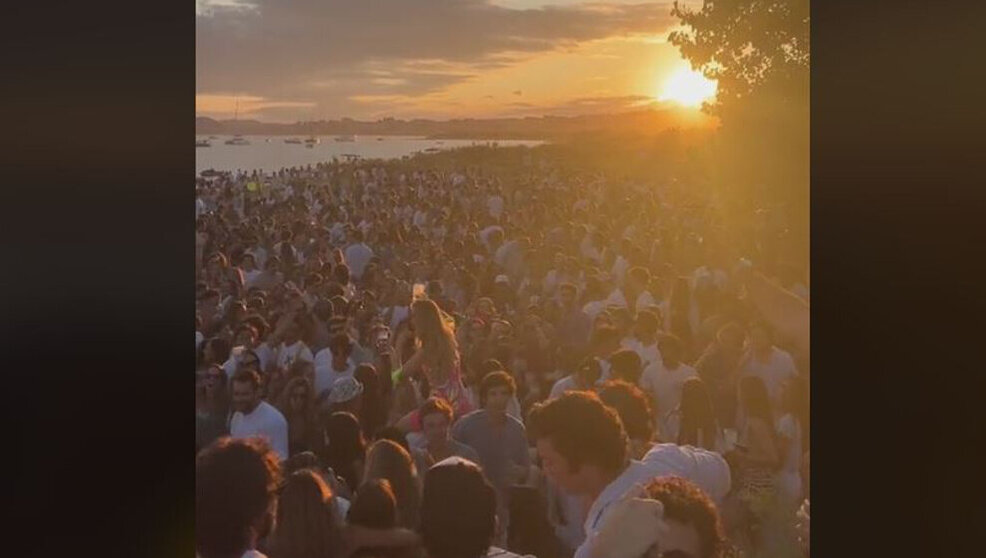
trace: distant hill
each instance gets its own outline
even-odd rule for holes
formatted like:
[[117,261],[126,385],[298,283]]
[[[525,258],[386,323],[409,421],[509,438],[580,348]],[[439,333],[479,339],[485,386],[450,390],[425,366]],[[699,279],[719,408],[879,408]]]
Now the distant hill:
[[253,120],[220,120],[204,117],[196,117],[196,133],[202,135],[344,135],[409,135],[443,139],[540,139],[549,140],[572,136],[597,133],[646,132],[655,133],[672,128],[691,128],[712,124],[712,119],[671,109],[658,110],[647,109],[628,113],[573,116],[554,116],[490,119],[458,119],[439,121],[422,119],[404,120],[388,118],[372,122],[345,118],[338,120],[289,123],[272,123]]

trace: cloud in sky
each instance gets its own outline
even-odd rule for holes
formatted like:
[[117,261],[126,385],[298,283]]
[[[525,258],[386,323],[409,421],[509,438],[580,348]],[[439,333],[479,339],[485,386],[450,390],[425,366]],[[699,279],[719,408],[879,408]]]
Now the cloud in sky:
[[[671,2],[627,3],[566,3],[562,5],[505,7],[488,0],[385,0],[363,1],[339,0],[198,0],[196,6],[196,96],[211,95],[213,109],[238,97],[252,97],[263,99],[268,105],[254,104],[249,112],[266,117],[272,108],[280,115],[295,114],[297,118],[325,118],[367,115],[366,97],[400,99],[394,109],[413,110],[415,98],[441,99],[442,92],[486,74],[517,66],[549,53],[577,49],[580,45],[614,37],[642,36],[650,40],[667,32],[675,23],[670,14]],[[509,92],[526,90],[525,83],[512,83]],[[467,99],[449,98],[445,101],[469,103]]]

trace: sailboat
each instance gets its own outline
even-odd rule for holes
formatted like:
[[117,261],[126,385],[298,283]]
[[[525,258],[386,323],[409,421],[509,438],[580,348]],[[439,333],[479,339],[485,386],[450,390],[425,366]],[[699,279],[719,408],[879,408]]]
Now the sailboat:
[[[250,145],[249,141],[242,137],[242,135],[236,134],[233,138],[226,141],[225,144],[228,145]],[[236,101],[236,106],[234,116],[234,125],[238,118],[238,98]]]

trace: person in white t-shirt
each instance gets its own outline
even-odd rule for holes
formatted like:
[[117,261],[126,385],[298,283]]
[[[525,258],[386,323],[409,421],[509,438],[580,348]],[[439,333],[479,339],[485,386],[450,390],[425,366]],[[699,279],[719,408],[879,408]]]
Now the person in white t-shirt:
[[[233,347],[227,360],[222,365],[227,377],[231,378],[240,367],[246,364],[259,371],[266,369],[265,365],[273,359],[269,347],[265,344],[257,342],[259,336],[256,327],[247,323],[242,323],[236,330]],[[253,362],[254,358],[258,362]]]
[[497,220],[501,218],[504,208],[504,198],[497,192],[496,192],[488,198],[487,205],[488,210],[491,217]]
[[554,383],[550,391],[548,399],[554,399],[568,391],[587,391],[592,389],[601,378],[602,372],[599,359],[589,357],[584,360],[576,369],[573,373],[561,378]]
[[661,364],[661,357],[658,345],[658,334],[661,322],[657,314],[650,310],[642,310],[637,313],[633,328],[633,335],[622,340],[622,346],[632,350],[640,357],[644,368],[656,363]]
[[531,439],[535,441],[545,474],[552,483],[565,493],[579,496],[591,503],[583,527],[587,539],[575,550],[574,558],[589,558],[598,542],[596,538],[607,514],[615,503],[621,500],[638,484],[650,481],[655,475],[653,471],[640,462],[629,459],[627,435],[616,411],[603,404],[594,392],[569,392],[557,398],[535,406],[528,417],[527,431]]
[[232,378],[232,400],[234,412],[230,421],[230,435],[237,439],[259,436],[267,439],[272,449],[284,460],[289,457],[288,424],[283,415],[272,405],[261,399],[261,377],[255,370],[244,369],[237,372]]
[[285,326],[282,336],[282,343],[277,347],[274,363],[275,367],[286,370],[289,369],[295,360],[302,360],[313,363],[314,357],[311,351],[301,339],[301,329],[299,323],[293,322]]
[[328,347],[319,352],[315,364],[315,373],[314,385],[316,398],[322,397],[324,393],[331,389],[336,381],[345,377],[353,377],[356,368],[356,364],[351,357],[354,347],[352,339],[344,333],[334,335],[330,340]]
[[264,272],[256,266],[255,257],[252,253],[246,252],[241,259],[241,266],[244,279],[244,287],[248,289],[252,287],[257,278]]
[[685,380],[691,377],[697,377],[697,373],[694,368],[681,362],[684,348],[680,340],[672,335],[666,335],[659,340],[658,345],[662,360],[662,364],[652,364],[645,369],[642,375],[640,384],[643,389],[651,393],[654,401],[654,408],[657,419],[659,437],[672,430],[669,422],[673,413],[680,405],[682,386]]
[[605,302],[606,306],[617,306],[629,308],[634,314],[650,306],[656,305],[656,301],[647,288],[650,281],[650,274],[646,268],[640,267],[634,267],[627,272],[624,287],[615,289]]
[[740,364],[740,377],[753,376],[759,377],[764,383],[769,395],[772,408],[778,409],[781,403],[782,389],[785,382],[797,376],[798,372],[792,357],[789,353],[776,347],[773,343],[773,333],[770,327],[762,322],[751,327],[749,335],[749,347]]
[[373,251],[364,242],[364,233],[358,229],[352,232],[352,236],[353,243],[345,249],[345,260],[349,266],[352,278],[358,280],[362,278],[365,269],[370,260],[373,256]]
[[219,439],[200,453],[196,458],[195,507],[195,550],[198,558],[227,558],[234,555],[243,558],[267,558],[255,546],[272,531],[277,493],[275,489],[280,482],[281,470],[276,453],[264,441],[255,438],[238,440],[225,437]]

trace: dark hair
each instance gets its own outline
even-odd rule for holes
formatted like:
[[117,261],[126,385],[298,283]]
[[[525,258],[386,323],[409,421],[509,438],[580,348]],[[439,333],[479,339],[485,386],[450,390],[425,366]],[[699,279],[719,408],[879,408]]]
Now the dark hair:
[[652,440],[654,432],[654,417],[651,409],[650,400],[644,392],[637,386],[622,380],[610,380],[603,384],[599,392],[599,397],[602,402],[617,411],[626,432],[630,439],[648,442]]
[[326,465],[332,468],[336,475],[345,481],[350,490],[356,490],[360,473],[355,462],[365,459],[365,443],[358,420],[353,414],[344,412],[334,412],[326,418],[324,430],[327,438],[327,445],[322,461]]
[[673,353],[679,358],[675,359],[680,363],[683,361],[685,346],[679,337],[671,334],[661,335],[658,341],[658,347],[662,357],[667,353]]
[[697,533],[701,550],[700,558],[720,558],[726,543],[723,529],[717,508],[708,495],[692,482],[678,476],[663,476],[654,479],[644,487],[648,497],[660,501],[664,508],[664,517],[694,527]]
[[591,383],[594,384],[599,380],[602,374],[602,370],[600,360],[594,357],[587,357],[580,362],[575,372],[575,376],[582,376],[591,375]]
[[429,469],[425,476],[422,502],[420,531],[424,548],[430,558],[481,558],[485,556],[493,540],[495,525],[496,499],[495,491],[478,466],[465,460],[461,460],[454,463],[439,464]]
[[433,397],[426,400],[419,408],[418,416],[422,422],[429,414],[442,414],[450,424],[452,421],[454,411],[452,407],[445,399]]
[[234,338],[244,331],[249,332],[255,338],[259,338],[259,332],[257,328],[253,324],[243,322],[236,329],[234,334]]
[[330,558],[340,555],[341,539],[331,489],[318,473],[310,469],[302,469],[289,474],[278,501],[276,525],[269,542],[269,553],[272,558],[299,558],[303,557]]
[[345,297],[340,294],[340,295],[330,297],[330,302],[332,303],[333,311],[335,315],[343,316],[348,313],[349,305],[349,301]]
[[554,449],[566,459],[571,469],[577,470],[584,464],[595,465],[608,472],[619,472],[626,464],[628,453],[628,437],[617,412],[603,403],[595,393],[590,392],[570,391],[553,400],[535,405],[528,416],[527,433],[532,440],[549,439]]
[[620,380],[624,380],[632,384],[638,384],[642,373],[642,362],[638,354],[634,351],[630,349],[622,349],[613,353],[609,358],[611,365],[611,374],[614,379]]
[[222,337],[212,337],[206,341],[206,345],[215,356],[216,358],[215,363],[221,364],[228,360],[232,348],[230,342],[226,339]]
[[353,341],[346,332],[341,334],[336,334],[329,339],[328,346],[334,355],[339,355],[346,354],[347,356],[351,355],[353,348]]
[[615,327],[607,325],[602,325],[594,329],[591,334],[590,343],[591,347],[597,347],[607,342],[619,340],[619,332]]
[[359,488],[347,514],[347,523],[375,529],[390,529],[395,527],[397,523],[397,505],[396,498],[390,483],[387,479],[371,479],[363,483]]
[[680,405],[680,424],[677,444],[682,445],[690,445],[715,451],[715,442],[718,429],[716,418],[710,394],[705,383],[701,378],[692,377],[685,380],[682,385]]
[[326,322],[333,316],[333,306],[331,302],[327,300],[320,300],[315,303],[313,310],[313,314],[321,321]]
[[254,390],[260,389],[261,384],[261,377],[255,370],[249,369],[238,369],[233,375],[232,382],[239,382],[241,383],[248,382],[252,385]]
[[500,370],[488,373],[481,380],[479,388],[479,397],[481,405],[485,405],[487,395],[490,390],[496,387],[507,387],[511,396],[516,394],[516,382],[509,374],[504,371]]
[[254,528],[272,511],[277,487],[280,481],[280,469],[277,456],[265,441],[259,438],[237,439],[222,436],[196,457],[195,542],[197,553],[204,558],[221,558],[240,555],[249,547],[252,537],[265,533],[254,533]]
[[656,332],[660,326],[661,320],[658,314],[650,310],[642,310],[637,313],[636,324],[645,327],[649,333]]

